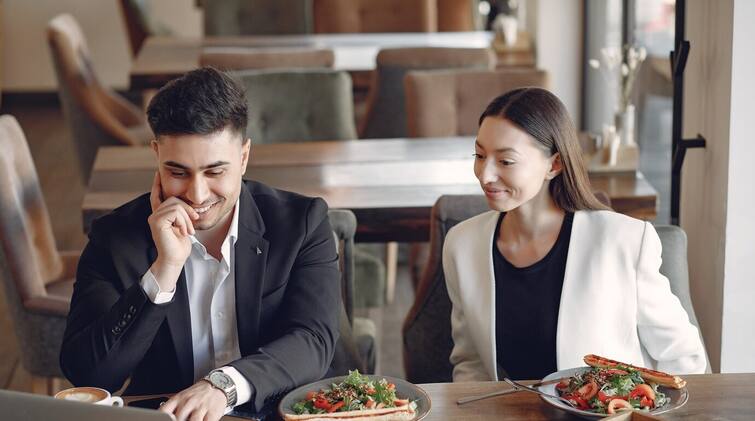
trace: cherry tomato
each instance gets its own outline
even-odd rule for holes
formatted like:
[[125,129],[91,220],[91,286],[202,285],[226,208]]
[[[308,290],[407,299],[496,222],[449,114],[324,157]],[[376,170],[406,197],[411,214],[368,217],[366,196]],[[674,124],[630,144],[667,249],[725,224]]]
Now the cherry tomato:
[[317,408],[327,410],[331,407],[331,405],[326,399],[320,398],[316,398],[314,404],[315,408]]
[[645,397],[650,400],[655,401],[656,396],[654,390],[649,385],[645,384],[638,384],[629,394],[629,398],[634,398]]
[[331,407],[327,409],[327,412],[330,413],[337,411],[337,410],[345,405],[345,402],[343,401],[339,401],[330,406]]
[[562,379],[556,386],[556,388],[560,390],[567,390],[570,384],[570,379]]
[[610,397],[603,392],[604,391],[599,391],[597,395],[600,402],[605,403],[609,400],[613,398],[614,397]]
[[313,399],[315,397],[316,393],[315,391],[311,391],[307,392],[305,399],[308,401]]
[[373,409],[376,405],[376,402],[372,399],[370,397],[365,404],[365,407],[369,409]]
[[599,385],[594,381],[592,381],[579,388],[577,392],[579,396],[583,398],[584,400],[588,401],[592,398],[597,394],[599,390]]

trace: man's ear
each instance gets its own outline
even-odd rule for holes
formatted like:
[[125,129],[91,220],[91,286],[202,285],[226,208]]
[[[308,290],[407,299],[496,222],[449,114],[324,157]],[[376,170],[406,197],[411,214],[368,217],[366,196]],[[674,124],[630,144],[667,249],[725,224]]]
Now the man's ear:
[[158,147],[158,141],[155,139],[153,139],[150,145],[153,150],[157,156],[158,152],[159,154]]
[[251,155],[251,148],[252,142],[250,138],[246,138],[242,144],[242,160],[241,164],[242,176],[246,171],[248,162]]
[[551,162],[551,166],[546,176],[546,180],[551,180],[560,174],[563,170],[563,166],[561,158],[560,153],[557,152],[549,158]]

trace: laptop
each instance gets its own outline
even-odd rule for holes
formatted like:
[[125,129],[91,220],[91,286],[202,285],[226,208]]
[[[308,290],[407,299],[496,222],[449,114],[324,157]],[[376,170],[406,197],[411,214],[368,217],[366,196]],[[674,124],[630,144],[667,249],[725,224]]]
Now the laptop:
[[0,418],[4,421],[36,421],[40,420],[61,421],[97,421],[101,420],[114,421],[175,421],[173,415],[151,410],[137,408],[108,406],[61,400],[47,396],[24,393],[6,390],[0,390]]

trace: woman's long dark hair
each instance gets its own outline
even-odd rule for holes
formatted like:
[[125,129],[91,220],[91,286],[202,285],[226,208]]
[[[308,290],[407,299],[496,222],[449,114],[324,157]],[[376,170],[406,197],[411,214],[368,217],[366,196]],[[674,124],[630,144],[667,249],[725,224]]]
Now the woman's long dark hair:
[[487,107],[480,117],[479,124],[487,117],[496,117],[506,119],[529,134],[552,155],[559,152],[563,168],[560,174],[550,181],[549,190],[554,201],[562,209],[572,212],[580,210],[605,210],[609,208],[599,201],[592,192],[578,139],[576,130],[563,103],[552,93],[542,88],[526,87],[510,91],[494,99]]

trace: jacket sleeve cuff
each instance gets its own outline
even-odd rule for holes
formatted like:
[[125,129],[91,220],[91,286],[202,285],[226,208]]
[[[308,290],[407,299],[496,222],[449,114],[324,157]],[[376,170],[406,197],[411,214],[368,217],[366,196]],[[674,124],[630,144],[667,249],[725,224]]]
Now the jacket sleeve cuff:
[[244,404],[250,401],[252,396],[252,387],[250,383],[236,368],[229,366],[225,366],[218,369],[220,370],[232,379],[236,387],[237,399],[236,406]]
[[162,291],[153,274],[148,270],[141,279],[140,284],[145,293],[151,302],[155,304],[164,304],[172,301],[176,288],[174,287],[172,291]]

